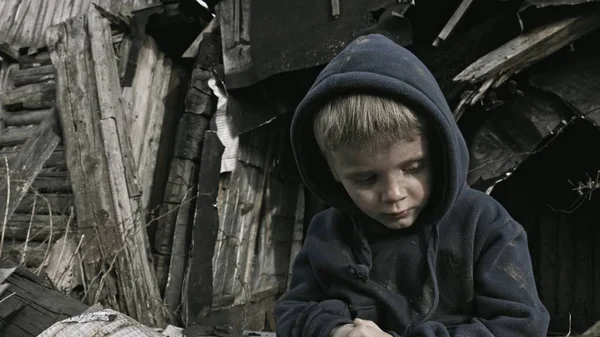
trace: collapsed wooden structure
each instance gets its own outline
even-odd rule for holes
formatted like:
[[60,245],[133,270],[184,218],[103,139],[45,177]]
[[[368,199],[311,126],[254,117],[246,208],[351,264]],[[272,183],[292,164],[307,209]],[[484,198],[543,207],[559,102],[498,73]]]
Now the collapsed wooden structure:
[[[600,280],[593,271],[570,278],[569,267],[557,268],[565,255],[596,271],[599,266],[592,239],[576,234],[566,216],[544,211],[523,210],[512,193],[529,182],[520,172],[558,138],[584,120],[598,127],[598,49],[593,47],[600,25],[599,5],[572,0],[559,6],[543,0],[497,1],[488,6],[475,1],[425,1],[439,9],[434,15],[413,2],[386,1],[345,3],[314,1],[288,3],[265,0],[205,1],[205,7],[194,1],[59,1],[35,7],[34,0],[11,0],[0,5],[0,172],[0,218],[2,225],[0,259],[8,258],[38,273],[47,275],[57,289],[92,306],[95,302],[120,310],[149,326],[162,327],[168,322],[213,332],[225,325],[247,330],[274,330],[273,305],[288,284],[291,266],[311,216],[326,206],[305,191],[295,169],[287,133],[293,110],[324,63],[356,36],[377,31],[412,49],[432,69],[453,109],[472,151],[469,185],[496,195],[528,230],[540,294],[553,316],[551,331],[564,332],[567,315],[573,314],[574,331],[584,332],[600,315],[600,299],[593,296],[600,287]],[[576,185],[584,196],[590,198],[598,179]],[[585,206],[576,211],[580,220],[595,208]],[[571,245],[576,241],[586,253],[575,253]]]

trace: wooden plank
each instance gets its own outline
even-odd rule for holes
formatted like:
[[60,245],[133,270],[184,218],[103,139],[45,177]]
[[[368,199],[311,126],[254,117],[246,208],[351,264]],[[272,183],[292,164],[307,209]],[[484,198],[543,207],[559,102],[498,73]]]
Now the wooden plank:
[[50,7],[52,7],[49,1],[38,0],[34,5],[37,9],[37,14],[35,20],[33,20],[33,26],[31,32],[31,40],[34,41],[31,45],[35,48],[37,48],[44,45],[44,32],[46,28],[44,25],[46,14]]
[[54,242],[65,233],[67,218],[62,216],[54,215],[55,216],[35,214],[33,215],[27,214],[13,214],[13,215],[8,223],[3,229],[5,232],[5,239],[21,241],[46,242]]
[[7,280],[9,287],[0,297],[1,304],[0,309],[0,319],[5,323],[0,326],[0,335],[7,337],[34,337],[38,335],[54,323],[79,314],[86,310],[88,306],[70,297],[55,290],[41,278],[19,267]]
[[8,127],[0,130],[0,147],[11,147],[17,145],[23,144],[29,139],[33,137],[38,131],[37,127]]
[[141,210],[148,210],[154,180],[158,149],[162,134],[165,109],[165,102],[168,91],[171,73],[171,60],[160,52],[157,45],[151,37],[147,36],[138,56],[136,71],[131,88],[123,88],[123,95],[129,104],[129,115],[127,116],[129,131],[135,163],[137,163],[137,175],[142,194],[140,204]]
[[46,65],[50,65],[51,63],[50,55],[48,51],[42,51],[35,54],[22,56],[19,59],[19,65],[21,69],[24,69],[44,66]]
[[296,184],[290,184],[276,176],[276,174],[270,173],[269,185],[266,187],[265,198],[258,236],[258,242],[252,270],[253,275],[251,279],[252,291],[251,297],[253,301],[260,301],[268,297],[273,297],[282,291],[285,291],[289,260],[295,220],[295,210],[298,194]]
[[40,110],[27,110],[15,112],[7,112],[4,117],[4,122],[6,126],[24,126],[34,124],[38,124],[42,122],[49,114],[53,113],[53,109],[44,109]]
[[72,193],[72,183],[70,179],[69,175],[67,171],[59,171],[52,175],[42,175],[41,172],[31,184],[31,189],[40,193]]
[[[216,207],[219,185],[221,158],[224,151],[224,147],[215,130],[208,130],[205,135],[200,170],[198,178],[198,185],[189,258],[183,291],[183,310],[185,322],[192,323],[196,322],[201,318],[207,316],[212,306],[213,282],[213,267],[212,262],[219,224],[219,215]],[[172,296],[180,293],[179,289],[174,289]],[[172,257],[171,267],[175,262]],[[170,294],[166,292],[165,299]],[[183,276],[183,269],[180,274]],[[180,301],[172,301],[177,303]]]
[[28,193],[23,198],[17,207],[13,216],[17,216],[17,213],[31,213],[35,201],[35,214],[41,214],[45,215],[50,214],[71,214],[71,209],[74,205],[74,202],[72,194],[40,194]]
[[[173,244],[174,231],[176,226],[178,207],[183,204],[193,203],[195,196],[195,180],[194,176],[197,175],[198,165],[190,160],[177,158],[173,158],[165,191],[164,198],[164,202],[168,207],[161,207],[157,223],[157,228],[155,238],[154,247],[157,253],[166,256],[156,263],[157,275],[161,288],[166,286],[170,260],[170,256]],[[164,211],[176,213],[168,216]]]
[[54,79],[54,67],[51,65],[43,65],[45,66],[34,67],[17,70],[11,73],[11,78],[15,86],[21,86],[35,83],[44,82]]
[[[209,122],[208,118],[203,115],[188,113],[186,112],[181,119],[179,125],[176,140],[175,153],[175,157],[192,160],[198,162],[200,158],[204,136],[204,132],[207,130]],[[206,100],[210,100],[210,96],[204,96]]]
[[[44,165],[44,167],[49,167],[61,169],[66,169],[66,160],[64,150],[57,147],[57,150],[54,151]],[[17,158],[19,153],[19,149],[23,146],[15,147],[5,150],[7,149],[0,150],[0,161],[2,164],[6,160],[8,160],[9,164]]]
[[56,88],[55,81],[52,80],[44,82],[31,84],[19,87],[4,93],[0,97],[0,104],[5,105],[5,110],[37,109],[42,109],[51,108],[54,106],[56,94],[55,91]]
[[473,83],[481,82],[505,73],[513,74],[533,64],[590,32],[600,27],[600,11],[594,11],[580,16],[570,17],[543,26],[521,35],[482,57],[470,65],[455,77],[453,81],[469,82]]
[[169,175],[169,179],[166,186],[164,201],[169,203],[178,204],[185,200],[189,200],[193,199],[194,179],[193,177],[197,174],[197,164],[190,160],[177,158],[173,158]]
[[[164,326],[164,319],[155,277],[146,254],[145,224],[137,212],[136,194],[131,187],[135,182],[135,173],[130,165],[133,158],[127,134],[124,113],[120,101],[121,93],[108,22],[100,16],[96,10],[91,10],[85,17],[78,17],[51,28],[47,36],[53,62],[57,70],[58,92],[57,103],[62,121],[68,168],[72,179],[77,219],[81,232],[86,238],[82,244],[84,258],[83,265],[87,281],[96,280],[103,282],[90,283],[87,300],[95,302],[99,299],[127,314],[144,324],[152,326]],[[117,287],[119,299],[107,294],[107,283]],[[110,272],[104,268],[110,265],[115,270]],[[119,274],[119,279],[112,278],[113,274]],[[77,88],[87,88],[84,93]]]
[[[170,256],[173,236],[166,235],[165,232],[171,226],[175,226],[179,209],[182,205],[165,202],[160,206],[158,218],[153,220],[158,223],[154,247],[156,253],[154,256],[154,265],[157,279],[159,284],[159,288],[164,293],[168,279],[170,259]],[[188,205],[189,201],[183,203]]]
[[446,24],[433,43],[433,46],[438,46],[441,42],[446,40],[450,34],[451,34],[455,27],[471,5],[474,0],[463,0],[452,16]]
[[[2,220],[1,224],[7,224],[21,200],[28,191],[30,186],[38,174],[41,170],[44,163],[50,156],[60,141],[60,137],[57,134],[55,116],[51,114],[40,127],[38,135],[29,139],[22,148],[21,152],[12,166],[10,166],[10,174],[5,176],[0,182],[0,216],[2,216]],[[0,250],[2,245],[4,238],[0,236]]]
[[98,100],[101,107],[100,112],[102,120],[111,119],[115,119],[116,133],[123,162],[123,170],[126,179],[125,182],[130,198],[139,197],[141,192],[137,183],[136,168],[130,139],[128,135],[127,124],[124,110],[122,105],[120,84],[119,79],[112,42],[112,37],[110,28],[106,19],[102,18],[97,11],[92,10],[89,15],[90,21],[89,35],[91,50],[96,65],[94,69],[96,77],[103,80],[96,80],[96,84],[98,89]]

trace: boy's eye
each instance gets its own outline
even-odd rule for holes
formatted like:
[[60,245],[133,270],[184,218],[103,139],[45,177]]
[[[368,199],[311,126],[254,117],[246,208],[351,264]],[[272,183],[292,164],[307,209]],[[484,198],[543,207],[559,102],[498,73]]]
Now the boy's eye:
[[374,175],[370,175],[372,176],[358,177],[352,179],[355,184],[362,185],[367,185],[372,183],[375,181],[375,177]]
[[418,172],[424,168],[424,163],[422,162],[417,162],[403,169],[404,172],[409,173],[413,173]]

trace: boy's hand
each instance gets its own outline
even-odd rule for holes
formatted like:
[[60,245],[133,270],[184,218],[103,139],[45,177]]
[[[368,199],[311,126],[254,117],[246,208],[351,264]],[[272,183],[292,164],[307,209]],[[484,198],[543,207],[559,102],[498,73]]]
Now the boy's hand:
[[330,334],[330,337],[346,337],[350,331],[351,331],[355,328],[355,324],[346,324],[334,328]]
[[393,337],[389,334],[384,332],[379,328],[377,324],[372,321],[359,319],[358,318],[354,320],[354,327],[345,337]]

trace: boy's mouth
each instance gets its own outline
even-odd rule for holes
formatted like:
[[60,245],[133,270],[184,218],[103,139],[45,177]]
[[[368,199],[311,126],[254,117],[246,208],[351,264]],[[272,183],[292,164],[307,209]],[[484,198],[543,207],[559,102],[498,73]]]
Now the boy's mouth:
[[404,210],[399,212],[385,213],[386,216],[396,219],[398,219],[406,217],[408,214],[409,210]]

